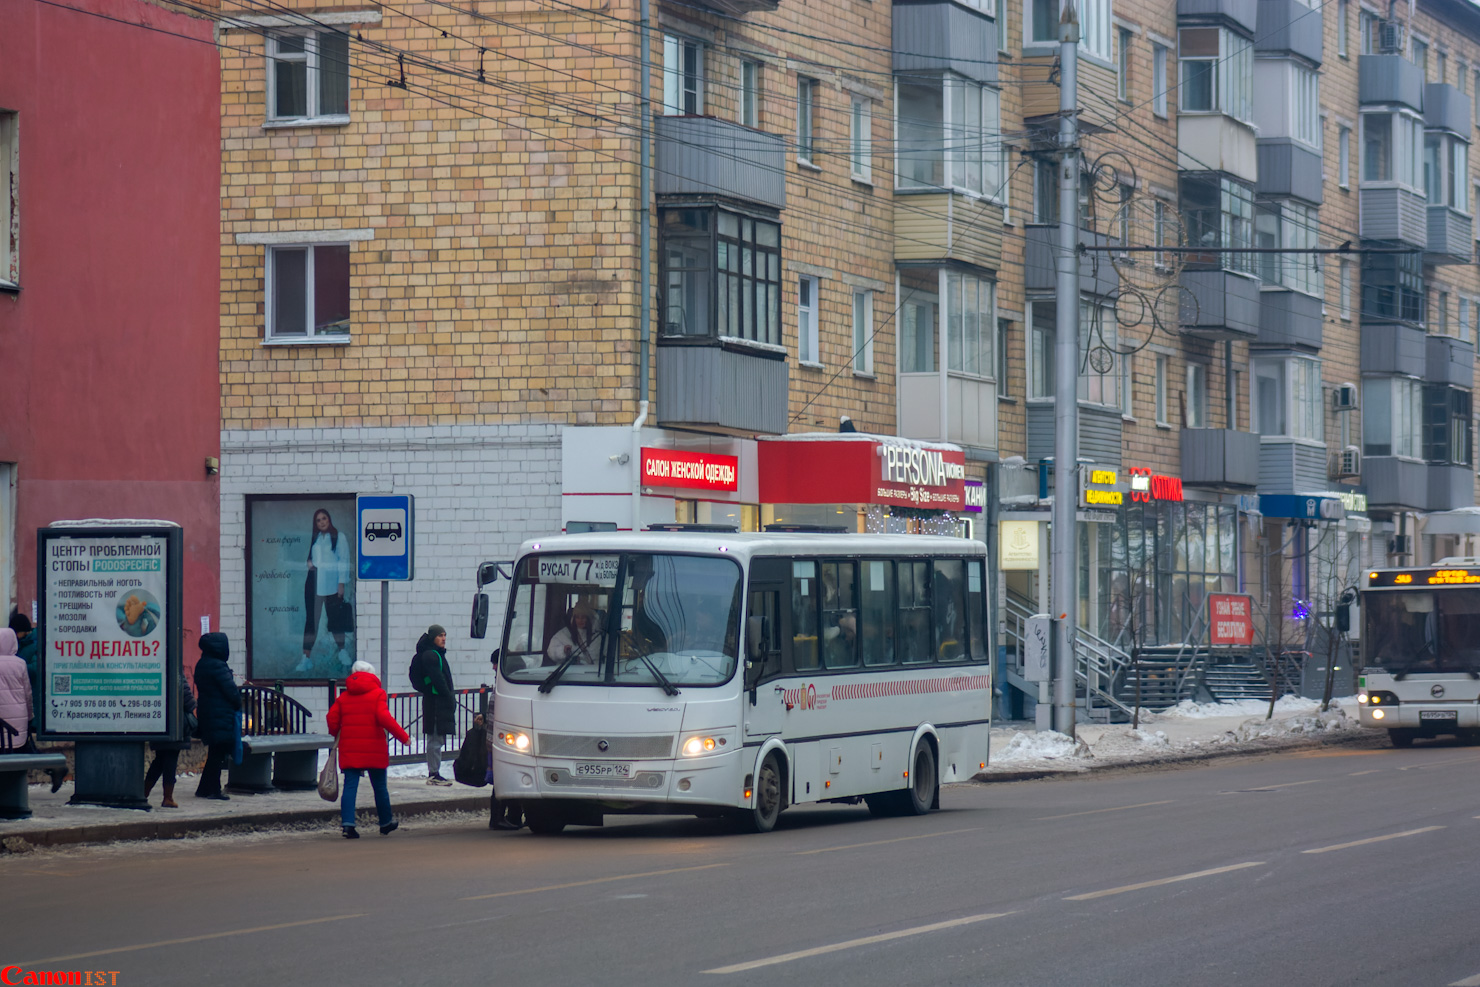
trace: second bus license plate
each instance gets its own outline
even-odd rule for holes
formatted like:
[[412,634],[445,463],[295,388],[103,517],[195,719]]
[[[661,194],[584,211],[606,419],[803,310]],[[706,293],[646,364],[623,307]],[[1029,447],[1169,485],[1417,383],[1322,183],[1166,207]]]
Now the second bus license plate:
[[631,763],[616,762],[600,763],[583,762],[575,764],[573,774],[577,777],[631,779]]
[[1451,710],[1421,710],[1419,716],[1421,721],[1457,721],[1457,711]]

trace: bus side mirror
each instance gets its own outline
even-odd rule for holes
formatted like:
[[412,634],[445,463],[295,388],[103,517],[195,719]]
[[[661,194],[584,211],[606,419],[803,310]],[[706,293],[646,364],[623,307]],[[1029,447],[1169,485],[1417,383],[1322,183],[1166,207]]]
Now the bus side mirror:
[[1337,605],[1335,612],[1335,622],[1337,631],[1343,633],[1349,632],[1351,628],[1351,624],[1350,603],[1342,602]]
[[[470,636],[475,639],[485,638],[489,616],[489,598],[487,594],[479,592],[473,602],[470,631]],[[482,574],[480,566],[480,580]]]
[[765,660],[765,643],[769,638],[767,618],[763,616],[748,616],[747,621],[747,660],[754,665],[759,665]]
[[477,583],[479,589],[495,581],[498,577],[498,570],[496,562],[484,562],[478,566],[476,575]]

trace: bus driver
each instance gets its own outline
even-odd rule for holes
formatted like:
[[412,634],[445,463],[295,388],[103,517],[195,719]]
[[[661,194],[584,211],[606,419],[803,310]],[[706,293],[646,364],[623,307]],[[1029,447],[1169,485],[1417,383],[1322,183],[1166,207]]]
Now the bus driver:
[[587,603],[578,603],[568,612],[566,624],[552,637],[546,652],[547,658],[558,665],[574,654],[574,664],[597,664],[604,649],[604,638],[597,613]]

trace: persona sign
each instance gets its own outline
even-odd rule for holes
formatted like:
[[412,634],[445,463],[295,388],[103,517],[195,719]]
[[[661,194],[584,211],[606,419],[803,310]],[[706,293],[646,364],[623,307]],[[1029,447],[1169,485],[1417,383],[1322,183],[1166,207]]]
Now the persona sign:
[[964,450],[946,443],[920,443],[860,433],[850,436],[807,434],[761,439],[757,443],[760,500],[768,504],[886,504],[945,511],[960,511],[967,507]]

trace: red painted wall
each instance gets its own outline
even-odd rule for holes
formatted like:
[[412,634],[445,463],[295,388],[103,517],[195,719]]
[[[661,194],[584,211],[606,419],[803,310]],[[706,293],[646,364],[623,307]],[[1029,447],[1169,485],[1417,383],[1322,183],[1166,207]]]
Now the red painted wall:
[[16,586],[0,588],[0,601],[28,612],[35,593],[35,530],[55,520],[97,517],[167,519],[184,526],[186,657],[191,662],[202,614],[219,623],[219,499],[216,479],[205,474],[205,457],[219,457],[219,63],[209,20],[172,13],[136,0],[66,0],[72,9],[25,1],[0,3],[0,107],[19,113],[19,292],[0,291],[0,462],[17,463]]

